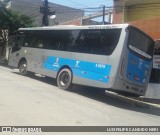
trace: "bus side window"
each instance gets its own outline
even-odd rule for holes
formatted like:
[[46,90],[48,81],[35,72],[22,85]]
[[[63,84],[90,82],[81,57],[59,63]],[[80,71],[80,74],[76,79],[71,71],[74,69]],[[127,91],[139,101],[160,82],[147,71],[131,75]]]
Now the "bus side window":
[[36,47],[39,48],[43,48],[44,46],[44,42],[41,40],[39,40]]
[[101,37],[100,32],[99,30],[90,30],[86,33],[84,33],[85,39],[84,37],[83,48],[83,52],[93,54],[101,54],[102,49],[101,45],[102,46],[100,42],[100,35]]
[[22,35],[17,35],[13,44],[12,52],[15,52],[20,50],[23,45],[24,40],[24,36]]
[[31,44],[28,46],[35,48],[37,44],[37,42],[38,42],[36,38],[33,37],[29,44]]
[[24,47],[35,47],[35,45],[36,45],[34,41],[35,41],[35,35],[32,31],[32,33],[30,32],[26,32],[24,43]]
[[84,48],[85,46],[84,41],[86,37],[85,38],[86,33],[85,35],[86,31],[84,30],[82,30],[77,33],[77,37],[75,37],[76,39],[75,38],[75,42],[73,46],[74,47],[72,47],[74,52],[80,52],[80,53],[84,52]]
[[81,39],[77,39],[75,42],[74,46],[72,47],[74,52],[81,52],[83,43],[83,40]]
[[24,38],[24,36],[18,36],[16,43],[17,48],[21,48],[23,44]]
[[104,47],[103,45],[104,50],[103,48],[103,54],[107,55],[111,55],[114,50],[116,47],[118,43],[121,31],[121,29],[115,29],[117,30],[111,29],[107,29],[109,30],[105,30],[103,35],[104,35],[103,42],[102,40]]

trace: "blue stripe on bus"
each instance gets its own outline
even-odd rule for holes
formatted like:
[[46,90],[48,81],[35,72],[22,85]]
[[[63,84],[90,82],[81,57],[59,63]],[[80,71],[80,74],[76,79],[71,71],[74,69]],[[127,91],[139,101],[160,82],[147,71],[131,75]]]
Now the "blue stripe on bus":
[[50,56],[44,61],[43,65],[43,69],[44,68],[48,70],[52,70],[58,72],[61,67],[65,65],[67,65],[72,69],[73,75],[73,76],[77,76],[80,77],[97,81],[99,81],[103,82],[108,83],[109,79],[109,77],[111,69],[111,65],[104,64],[91,62],[77,60],[62,58],[51,56]]

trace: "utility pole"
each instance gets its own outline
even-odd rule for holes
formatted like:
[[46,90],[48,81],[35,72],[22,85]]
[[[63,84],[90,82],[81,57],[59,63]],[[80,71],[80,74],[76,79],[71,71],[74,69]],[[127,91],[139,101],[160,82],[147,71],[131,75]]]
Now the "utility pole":
[[40,11],[43,15],[42,20],[42,26],[49,26],[49,22],[48,15],[54,15],[55,13],[55,11],[50,11],[49,7],[48,6],[48,0],[44,0],[43,2],[43,6],[40,7]]
[[103,26],[105,23],[105,5],[103,5]]

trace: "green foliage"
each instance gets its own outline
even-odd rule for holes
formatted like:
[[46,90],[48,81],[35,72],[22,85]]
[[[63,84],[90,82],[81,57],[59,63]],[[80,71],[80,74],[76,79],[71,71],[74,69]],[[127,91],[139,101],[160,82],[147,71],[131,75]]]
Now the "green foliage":
[[18,28],[25,27],[32,27],[34,26],[33,22],[35,21],[28,16],[19,14],[19,13],[14,11],[8,10],[1,8],[0,11],[0,29],[8,29],[10,34],[11,34],[16,30],[18,30]]
[[9,10],[8,11],[2,3],[2,6],[0,6],[0,45],[1,49],[0,52],[0,56],[6,57],[4,56],[6,56],[6,52],[8,41],[9,36],[8,38],[8,36],[13,34],[14,32],[15,31],[22,27],[31,27],[35,26],[33,24],[34,21],[28,16],[19,14],[20,13],[13,11]]

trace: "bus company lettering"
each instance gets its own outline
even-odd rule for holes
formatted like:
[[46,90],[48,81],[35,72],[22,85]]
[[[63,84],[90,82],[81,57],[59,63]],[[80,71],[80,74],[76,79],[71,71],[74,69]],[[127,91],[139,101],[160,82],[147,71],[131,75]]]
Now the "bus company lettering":
[[52,65],[55,67],[59,67],[59,63],[57,62],[59,62],[59,58],[56,58],[56,62]]
[[102,26],[90,26],[89,29],[107,29],[116,28],[120,28],[117,26],[104,26],[100,25]]
[[142,69],[142,64],[143,64],[140,60],[138,68],[141,69]]
[[105,68],[105,65],[103,64],[96,64],[96,67],[99,68]]
[[79,65],[77,65],[81,62],[80,61],[76,61],[76,63],[75,67],[79,67]]

